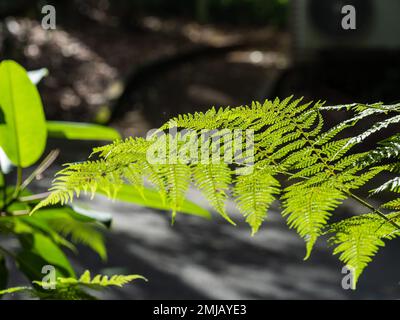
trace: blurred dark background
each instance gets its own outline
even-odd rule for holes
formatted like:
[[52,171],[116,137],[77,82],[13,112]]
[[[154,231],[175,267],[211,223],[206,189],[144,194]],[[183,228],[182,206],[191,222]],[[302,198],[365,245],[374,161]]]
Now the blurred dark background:
[[[400,102],[399,84],[400,76],[400,25],[397,21],[400,13],[400,2],[396,0],[89,0],[38,1],[28,0],[0,0],[0,59],[14,59],[30,70],[47,67],[49,74],[39,85],[47,118],[108,124],[117,128],[125,135],[142,135],[177,114],[205,110],[212,106],[239,105],[277,96],[283,98],[292,94],[333,104],[356,102]],[[400,259],[396,242],[392,242],[364,274],[357,293],[350,293],[341,289],[341,266],[322,242],[311,262],[302,263],[303,245],[293,232],[287,230],[277,208],[273,210],[271,219],[257,237],[251,238],[245,225],[233,230],[221,221],[205,222],[184,216],[176,228],[170,228],[167,214],[130,206],[114,206],[100,202],[101,208],[113,212],[115,219],[114,231],[109,235],[110,261],[104,266],[87,252],[76,259],[76,265],[93,269],[115,268],[143,274],[153,280],[148,284],[140,285],[127,292],[112,291],[106,298],[396,298],[400,297],[398,286]],[[62,145],[63,155],[59,162],[74,161],[87,157],[89,145],[74,143]],[[343,5],[354,5],[357,13],[357,30],[343,30],[341,26]],[[56,30],[42,29],[42,6],[50,4],[56,8]],[[348,216],[361,211],[350,201],[341,214]],[[332,123],[343,119],[343,113],[330,114]],[[194,191],[191,199],[202,201]],[[42,186],[46,188],[51,178],[51,174]]]

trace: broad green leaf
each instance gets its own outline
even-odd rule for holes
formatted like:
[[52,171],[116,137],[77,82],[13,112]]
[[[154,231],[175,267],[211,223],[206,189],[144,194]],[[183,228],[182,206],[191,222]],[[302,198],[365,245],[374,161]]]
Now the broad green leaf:
[[78,252],[76,248],[73,244],[63,237],[53,228],[50,225],[46,220],[40,219],[36,217],[21,216],[21,217],[13,217],[14,225],[14,232],[18,234],[22,234],[27,232],[32,233],[40,232],[51,238],[54,243],[60,246],[64,246],[68,248],[74,252]]
[[[116,192],[115,199],[125,202],[133,203],[142,206],[144,206],[161,210],[170,210],[170,207],[168,205],[164,204],[159,192],[153,189],[143,188],[142,194],[135,188],[128,185],[124,185]],[[202,217],[207,219],[211,219],[211,215],[209,211],[186,199],[180,207],[180,212],[197,216]],[[104,192],[98,191],[96,192],[100,194],[106,195]]]
[[49,137],[56,138],[64,138],[74,140],[97,140],[112,141],[117,140],[121,138],[120,134],[114,129],[112,128],[94,124],[82,123],[71,122],[53,121],[47,121],[47,128]]
[[40,280],[46,275],[41,272],[44,265],[51,265],[55,267],[58,276],[75,276],[75,273],[64,253],[51,239],[40,233],[35,233],[33,234],[23,234],[18,237],[20,241],[23,249],[17,254],[17,260],[19,268],[27,275],[30,280]]
[[93,207],[92,203],[85,202],[83,201],[75,200],[71,205],[72,208],[75,213],[75,214],[79,214],[81,216],[89,218],[95,221],[101,222],[103,224],[107,227],[111,227],[112,218],[112,214],[108,212],[101,211],[96,208]]
[[0,64],[0,106],[3,113],[5,124],[0,124],[0,145],[3,149],[5,153],[13,164],[24,168],[34,164],[41,156],[45,148],[47,136],[45,117],[40,97],[35,85],[31,82],[25,69],[15,62],[7,60]]

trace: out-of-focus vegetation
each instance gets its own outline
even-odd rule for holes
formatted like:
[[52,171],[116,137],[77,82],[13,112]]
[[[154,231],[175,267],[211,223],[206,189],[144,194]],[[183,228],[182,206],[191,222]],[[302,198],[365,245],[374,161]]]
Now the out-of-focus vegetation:
[[234,23],[257,23],[264,24],[268,23],[282,25],[286,19],[287,14],[288,0],[193,0],[189,1],[185,0],[172,0],[168,1],[158,0],[123,0],[110,2],[111,6],[119,9],[123,8],[141,14],[179,15],[183,15],[197,19],[202,22],[213,22],[224,21]]
[[[112,1],[108,0],[76,1],[63,1],[57,1],[57,6],[68,7],[81,7],[86,9],[94,8],[106,11],[110,11],[117,16],[135,16],[150,15],[173,16],[182,16],[196,19],[201,22],[215,22],[242,23],[283,25],[287,16],[288,0],[171,0],[167,1],[163,0],[120,0]],[[7,0],[0,0],[0,14],[3,16],[32,12],[45,4],[45,1]]]

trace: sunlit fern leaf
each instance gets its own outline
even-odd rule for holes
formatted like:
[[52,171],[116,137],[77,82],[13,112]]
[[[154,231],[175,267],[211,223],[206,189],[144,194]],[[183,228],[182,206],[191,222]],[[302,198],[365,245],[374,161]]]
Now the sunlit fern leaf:
[[400,190],[400,177],[396,177],[386,182],[379,187],[373,190],[374,195],[375,194],[380,193],[384,191],[388,191],[399,192]]
[[300,236],[306,241],[306,255],[304,259],[309,258],[313,247],[316,241],[321,234],[333,210],[340,204],[342,200],[346,198],[341,191],[324,185],[304,188],[298,183],[287,188],[282,198],[284,209],[282,215],[287,218],[287,222],[290,228],[295,228]]
[[[52,217],[47,216],[46,220],[53,229],[57,231],[61,234],[65,236],[71,236],[71,241],[75,243],[81,243],[87,246],[97,253],[103,260],[107,260],[107,255],[103,237],[102,233],[99,230],[93,223],[89,223],[77,220],[67,214],[64,215],[57,217],[58,216]],[[40,217],[40,211],[37,216]]]
[[197,164],[193,166],[193,178],[196,185],[202,192],[206,198],[218,213],[225,219],[232,224],[235,225],[235,223],[229,216],[226,211],[225,204],[227,197],[227,191],[231,182],[232,173],[228,165],[222,162],[221,163]]
[[[232,192],[240,209],[255,234],[265,218],[268,207],[278,193],[283,194],[281,198],[289,226],[295,229],[306,242],[308,258],[317,239],[328,225],[328,219],[343,199],[355,196],[351,193],[366,184],[382,171],[400,172],[400,166],[397,160],[398,150],[393,145],[383,143],[380,149],[359,153],[351,152],[354,146],[368,137],[390,125],[400,122],[400,105],[387,106],[380,103],[368,105],[360,104],[326,107],[321,102],[305,103],[300,99],[289,98],[268,100],[262,103],[254,102],[249,106],[214,108],[207,111],[177,116],[168,122],[147,139],[131,138],[95,149],[92,155],[92,160],[67,166],[56,179],[49,197],[38,206],[70,202],[82,192],[94,193],[100,188],[111,197],[121,183],[127,183],[139,188],[146,182],[154,185],[160,193],[161,197],[172,210],[174,219],[191,181],[200,189],[214,208],[229,221],[233,222],[226,211],[224,203]],[[244,157],[230,161],[201,161],[189,158],[184,161],[170,157],[175,151],[180,154],[184,130],[195,136],[194,141],[201,142],[205,131],[212,140],[205,145],[213,151],[220,146],[220,155],[233,150],[232,142],[236,136],[236,131],[251,131],[254,136],[252,143],[254,157],[244,164]],[[347,130],[363,120],[374,115],[379,115],[387,119],[378,122],[365,132],[355,137]],[[329,129],[322,116],[331,110],[341,110],[351,112],[350,118]],[[161,149],[161,161],[152,161],[153,150]],[[287,185],[283,191],[274,179],[283,176]],[[391,164],[378,163],[388,155],[393,156]],[[194,153],[198,155],[205,144],[198,143]],[[394,179],[385,186],[396,191],[393,187]],[[259,172],[258,168],[268,168],[267,172]],[[374,156],[376,161],[364,161]],[[240,147],[248,147],[242,140]],[[395,209],[396,202],[390,207]],[[251,175],[241,175],[245,172]]]
[[393,124],[398,124],[400,121],[400,115],[397,115],[390,118],[374,124],[371,128],[357,136],[352,138],[348,141],[347,145],[357,144],[363,141],[373,134],[382,130]]
[[179,211],[182,204],[185,199],[186,193],[189,187],[191,171],[189,166],[182,164],[176,163],[178,164],[162,164],[153,166],[157,172],[159,176],[163,177],[164,184],[166,193],[167,201],[172,211],[172,223],[174,223],[177,211]]
[[370,152],[366,153],[364,158],[362,158],[360,162],[365,165],[369,165],[376,164],[393,159],[398,159],[400,156],[400,133],[393,136],[380,142],[378,147]]
[[52,299],[75,300],[91,300],[96,298],[85,290],[86,289],[102,290],[108,287],[121,287],[135,280],[142,280],[147,281],[147,279],[139,275],[114,275],[110,277],[103,275],[97,275],[92,278],[89,271],[85,271],[79,279],[73,278],[68,278],[58,277],[55,283],[36,281],[32,282],[37,286],[43,288],[54,287],[54,290],[35,290],[34,294],[41,299]]
[[247,223],[252,227],[252,235],[256,234],[267,216],[267,211],[272,202],[275,200],[275,196],[279,193],[280,184],[271,174],[268,170],[256,169],[249,175],[245,175],[237,177],[234,189],[234,194],[239,210],[245,217]]
[[394,210],[400,211],[400,198],[396,198],[396,199],[390,201],[382,205],[383,208]]
[[139,275],[114,275],[110,277],[103,275],[97,275],[92,278],[89,271],[87,269],[78,280],[72,277],[68,278],[58,277],[55,282],[39,281],[33,281],[34,287],[18,287],[10,288],[6,290],[0,291],[0,296],[10,294],[21,293],[25,293],[34,298],[37,298],[45,300],[92,300],[97,299],[85,290],[85,288],[97,290],[101,290],[111,286],[122,287],[136,280],[142,280],[147,281],[147,279]]
[[[353,217],[332,225],[329,232],[335,234],[330,238],[330,242],[336,246],[333,254],[340,254],[339,259],[346,264],[349,269],[355,273],[353,275],[354,287],[363,271],[371,261],[380,248],[385,245],[384,240],[390,240],[400,235],[400,230],[396,230],[394,226],[380,217],[374,214],[364,214],[364,215]],[[395,213],[387,216],[390,219],[399,219]]]
[[144,163],[136,162],[137,163],[132,163],[125,167],[124,172],[122,173],[124,177],[127,181],[130,184],[138,191],[140,195],[144,198],[144,170],[146,166]]
[[50,189],[51,193],[48,197],[36,206],[33,211],[34,212],[43,207],[60,203],[63,205],[70,203],[75,197],[79,197],[83,193],[89,194],[93,197],[97,189],[104,191],[109,197],[113,197],[118,188],[123,182],[119,173],[122,168],[117,165],[108,163],[104,160],[99,160],[80,163],[67,164],[65,168],[59,172]]
[[142,276],[138,275],[114,275],[110,277],[103,275],[97,275],[92,278],[90,272],[91,271],[86,270],[79,279],[73,278],[58,278],[57,283],[64,285],[82,285],[95,288],[113,286],[122,287],[127,284],[135,280],[142,280],[147,281],[147,279]]

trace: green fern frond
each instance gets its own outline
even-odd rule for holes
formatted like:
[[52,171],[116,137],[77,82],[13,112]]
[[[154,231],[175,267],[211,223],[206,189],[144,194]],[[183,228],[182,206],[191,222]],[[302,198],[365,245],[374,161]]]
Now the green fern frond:
[[[146,281],[148,280],[142,276],[138,275],[114,275],[110,277],[103,275],[97,275],[92,278],[90,272],[91,271],[86,270],[79,279],[73,278],[63,278],[61,277],[57,279],[56,286],[59,285],[66,286],[81,285],[86,286],[92,288],[106,287],[113,286],[122,287],[127,284],[135,280],[140,279]],[[40,286],[44,284],[41,282],[34,282]]]
[[393,124],[398,124],[400,121],[400,114],[375,124],[368,130],[357,136],[352,138],[348,141],[348,145],[357,144],[358,144],[366,139],[373,134],[382,130]]
[[231,224],[236,225],[234,221],[229,216],[226,211],[225,204],[227,197],[227,193],[231,180],[232,173],[228,165],[224,163],[220,163],[216,164],[198,164],[193,167],[193,177],[195,184],[202,192],[206,198],[219,214]]
[[[384,240],[390,240],[400,235],[400,230],[395,229],[393,225],[384,222],[381,218],[374,214],[366,214],[350,218],[342,221],[331,226],[330,233],[335,233],[330,239],[330,243],[337,245],[333,254],[340,254],[339,259],[347,265],[354,273],[354,285],[356,285],[361,274],[381,247],[385,245]],[[393,214],[386,216],[390,219],[398,219],[398,215]]]
[[272,202],[275,200],[275,196],[280,193],[280,184],[271,174],[268,169],[255,169],[252,174],[237,177],[236,183],[233,191],[239,209],[246,219],[246,222],[252,227],[252,235],[256,234],[267,216],[267,211]]
[[0,291],[0,296],[8,294],[21,293],[26,293],[35,298],[46,300],[93,300],[97,299],[83,289],[85,288],[97,290],[101,290],[111,286],[121,287],[135,280],[142,280],[147,281],[147,279],[139,275],[114,275],[110,277],[101,275],[97,275],[91,279],[90,271],[86,270],[79,279],[58,277],[55,282],[51,282],[33,281],[34,287],[18,287],[10,288],[6,290]]
[[[177,211],[179,211],[182,204],[185,199],[185,195],[189,187],[191,174],[190,167],[184,164],[169,164],[167,165],[155,165],[153,166],[159,176],[163,177],[164,187],[167,196],[167,200],[170,207],[172,211],[172,223],[174,223]],[[162,187],[159,189],[163,189]]]
[[383,208],[394,210],[400,211],[400,198],[398,198],[393,200],[392,200],[382,205]]
[[400,133],[393,136],[380,142],[377,148],[367,153],[363,159],[362,157],[363,164],[367,165],[378,164],[391,159],[398,159],[400,155]]
[[[284,209],[283,216],[287,218],[287,222],[306,242],[306,258],[308,258],[317,239],[329,226],[329,218],[345,198],[360,199],[352,193],[366,184],[383,171],[400,172],[399,151],[399,135],[395,135],[372,150],[360,153],[353,152],[353,147],[388,126],[400,122],[400,105],[369,104],[354,104],[338,106],[326,106],[321,102],[311,103],[289,97],[285,99],[266,100],[262,103],[254,102],[249,106],[213,108],[205,112],[181,115],[173,118],[147,138],[131,138],[117,141],[110,145],[94,149],[90,160],[82,163],[70,164],[60,172],[53,184],[50,196],[39,204],[35,210],[44,206],[69,202],[84,192],[92,194],[99,190],[111,197],[121,184],[130,184],[140,191],[147,182],[156,187],[166,205],[171,208],[173,222],[192,181],[221,216],[233,223],[225,207],[226,200],[232,193],[238,208],[254,234],[259,230],[267,215],[268,208],[279,195]],[[386,118],[355,137],[348,131],[362,120],[376,115]],[[346,120],[328,129],[323,114],[332,110],[351,112],[351,116]],[[395,178],[382,185],[377,191],[391,190],[400,192],[400,182]],[[349,235],[346,241],[344,234],[341,239],[345,242],[365,248],[363,243],[358,243]],[[398,201],[393,200],[383,206],[399,211]],[[241,137],[248,129],[253,139],[249,145]],[[379,214],[374,214],[375,219],[386,225],[391,224]],[[378,247],[382,244],[368,235],[368,239]],[[241,148],[249,148],[254,154],[241,153]],[[204,148],[209,151],[207,159],[202,159]],[[360,259],[358,270],[362,269],[366,260]],[[279,180],[282,176],[287,179],[282,188]],[[352,257],[343,256],[344,260],[354,262]],[[371,210],[372,206],[363,201],[361,203]],[[346,250],[344,243],[337,252]],[[240,145],[233,147],[237,139]],[[389,158],[394,161],[384,163]]]
[[373,190],[374,195],[375,194],[380,193],[384,191],[391,191],[399,193],[400,191],[400,177],[396,177],[386,182],[379,187]]
[[[65,236],[71,236],[71,241],[75,243],[81,243],[87,246],[97,253],[103,260],[107,260],[107,254],[104,242],[103,236],[97,228],[91,223],[79,221],[75,219],[68,214],[54,217],[53,218],[47,215],[46,220],[53,229],[57,231],[61,234]],[[42,215],[39,211],[38,217],[42,218]]]
[[287,221],[290,228],[295,228],[300,236],[306,241],[306,255],[304,259],[308,259],[311,253],[313,247],[316,241],[321,234],[332,212],[346,197],[341,191],[324,185],[304,188],[301,184],[295,184],[285,189],[286,191],[282,198],[284,207],[283,216],[287,217]]

